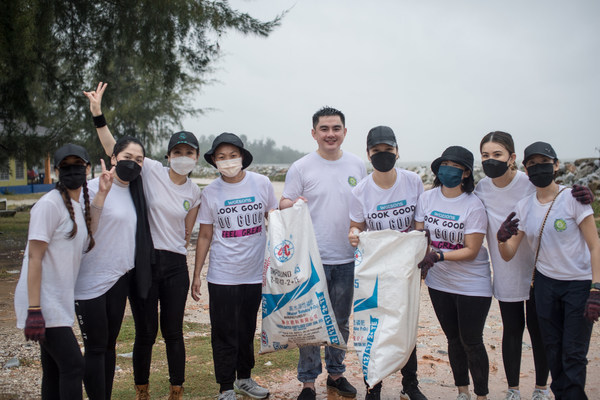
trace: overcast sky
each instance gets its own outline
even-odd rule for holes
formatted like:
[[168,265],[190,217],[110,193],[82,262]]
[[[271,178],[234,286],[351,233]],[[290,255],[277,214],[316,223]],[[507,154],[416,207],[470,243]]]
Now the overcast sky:
[[400,146],[400,161],[432,161],[449,145],[462,145],[473,151],[478,161],[479,142],[486,133],[499,129],[511,133],[515,139],[517,156],[521,161],[524,147],[537,140],[551,142],[561,160],[597,155],[600,143],[600,0],[502,0],[480,1],[434,0],[406,1],[302,0],[254,1],[230,0],[231,6],[261,19],[270,19],[286,9],[290,9],[279,27],[267,38],[228,33],[220,43],[224,54],[211,78],[220,81],[204,88],[195,100],[195,106],[215,109],[205,115],[185,120],[183,127],[199,135],[215,135],[225,131],[247,135],[250,139],[273,138],[278,146],[286,145],[304,152],[313,151],[317,146],[310,134],[312,114],[325,104],[345,112],[348,132],[342,148],[365,158],[366,134],[375,125],[389,125],[395,132]]

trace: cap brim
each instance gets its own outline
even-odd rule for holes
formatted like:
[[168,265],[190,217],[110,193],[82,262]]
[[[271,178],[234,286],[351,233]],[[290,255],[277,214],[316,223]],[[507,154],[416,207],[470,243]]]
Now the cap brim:
[[381,140],[383,141],[378,141],[375,143],[369,145],[368,148],[369,149],[379,144],[383,144],[388,145],[393,147],[397,147],[397,142],[390,140]]
[[445,161],[451,161],[461,165],[466,168],[472,173],[473,172],[471,167],[467,165],[465,165],[463,160],[459,160],[459,159],[451,155],[450,156],[446,156],[440,157],[436,159],[432,162],[431,167],[432,172],[436,175],[442,162]]

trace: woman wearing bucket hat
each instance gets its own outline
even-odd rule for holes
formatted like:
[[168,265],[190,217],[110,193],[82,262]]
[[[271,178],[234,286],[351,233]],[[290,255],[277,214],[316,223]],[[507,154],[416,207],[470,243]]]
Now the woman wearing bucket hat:
[[[398,158],[398,147],[395,135],[392,129],[386,126],[377,126],[369,131],[367,138],[367,155],[373,166],[374,171],[364,179],[360,181],[352,191],[352,198],[350,202],[350,231],[348,237],[351,245],[355,247],[359,244],[359,232],[367,230],[378,230],[391,229],[404,232],[414,229],[414,212],[419,197],[424,191],[422,180],[416,173],[395,167],[395,163]],[[403,389],[400,398],[414,400],[427,400],[418,387],[416,346],[406,365],[401,369]],[[392,215],[380,217],[378,211],[382,204],[400,204],[402,201],[402,207],[395,210],[402,214],[402,218]],[[379,400],[382,386],[381,382],[368,389],[364,400]]]
[[[195,166],[199,152],[197,139],[191,132],[182,131],[173,134],[170,139],[166,157],[170,167],[165,167],[158,161],[144,157],[141,173],[148,210],[148,218],[154,251],[150,274],[138,272],[132,277],[129,299],[135,323],[136,333],[133,352],[133,364],[136,399],[149,399],[148,388],[152,350],[157,335],[159,324],[158,307],[160,303],[160,330],[165,341],[171,386],[169,400],[181,399],[183,395],[183,383],[185,379],[185,346],[183,338],[183,319],[190,281],[187,266],[187,247],[200,204],[200,189],[187,177]],[[83,92],[90,101],[90,107],[99,138],[107,155],[112,156],[115,143],[101,110],[102,97],[107,85],[100,82],[96,91]]]
[[491,277],[487,251],[482,245],[487,226],[487,216],[482,203],[472,192],[474,188],[473,171],[473,154],[462,146],[452,146],[444,150],[441,157],[433,161],[431,168],[436,176],[433,189],[425,192],[419,197],[415,218],[417,229],[426,229],[430,232],[433,251],[429,252],[420,264],[435,312],[448,341],[448,355],[458,393],[458,400],[469,400],[469,371],[473,379],[474,390],[478,400],[487,399],[488,390],[489,362],[483,339],[483,328],[491,303]]
[[[42,398],[82,399],[81,385],[84,372],[84,361],[72,328],[74,320],[74,288],[82,254],[91,250],[94,246],[93,232],[97,223],[107,194],[112,184],[112,170],[107,172],[102,161],[103,171],[99,179],[98,194],[90,205],[86,181],[86,176],[90,169],[88,152],[82,147],[70,143],[58,149],[54,155],[54,164],[58,181],[55,188],[43,196],[32,208],[28,234],[28,241],[20,277],[15,292],[15,307],[18,328],[23,328],[27,340],[40,341],[42,372]],[[83,207],[78,203],[83,190]]]
[[222,175],[204,189],[198,218],[200,226],[197,242],[195,268],[192,286],[192,297],[198,302],[201,288],[201,272],[210,247],[210,254],[207,278],[211,327],[211,339],[216,382],[220,385],[219,400],[236,400],[236,392],[257,399],[269,397],[269,390],[262,387],[251,378],[251,371],[254,366],[254,337],[257,314],[261,299],[263,258],[266,243],[265,220],[270,210],[277,208],[277,202],[272,185],[267,177],[245,170],[252,161],[252,156],[238,136],[231,133],[222,133],[214,139],[211,149],[204,154],[205,160],[218,169]]
[[523,238],[535,252],[533,290],[539,323],[547,360],[552,377],[551,389],[557,399],[587,399],[585,390],[587,355],[593,322],[598,320],[600,312],[600,244],[591,206],[582,204],[569,195],[569,189],[553,181],[560,164],[551,144],[537,141],[526,148],[523,163],[530,181],[536,188],[535,193],[521,200],[498,229],[497,236],[499,252],[505,261],[509,261],[515,256]]

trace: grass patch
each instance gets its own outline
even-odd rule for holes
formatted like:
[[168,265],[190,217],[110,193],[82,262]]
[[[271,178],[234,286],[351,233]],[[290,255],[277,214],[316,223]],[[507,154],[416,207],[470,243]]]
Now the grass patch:
[[0,279],[3,279],[15,276],[6,273],[7,270],[12,270],[20,268],[23,258],[23,253],[26,247],[30,213],[28,212],[17,212],[14,217],[6,218],[2,218],[0,228]]
[[[214,398],[218,392],[219,387],[215,380],[214,374],[209,325],[184,322],[184,334],[186,349],[186,367],[185,398],[204,399]],[[298,359],[298,350],[281,351],[258,356],[259,343],[257,338],[255,342],[255,353],[256,365],[253,371],[253,376],[262,382],[270,382],[284,370],[295,370]],[[153,348],[150,381],[150,389],[152,398],[167,398],[169,390],[169,377],[166,356],[165,344],[159,331],[156,343]],[[132,362],[131,358],[117,357],[117,365],[121,370],[115,373],[112,399],[131,399],[135,397]],[[132,353],[135,330],[132,317],[128,316],[124,319],[117,345],[117,354]],[[270,360],[271,366],[265,366]]]

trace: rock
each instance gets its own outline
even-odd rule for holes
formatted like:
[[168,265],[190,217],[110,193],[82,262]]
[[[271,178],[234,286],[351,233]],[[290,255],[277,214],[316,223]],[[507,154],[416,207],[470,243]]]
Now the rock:
[[4,366],[4,369],[8,369],[15,368],[20,366],[20,362],[18,358],[10,358],[12,359],[8,360]]
[[131,353],[124,353],[118,354],[119,357],[128,358],[132,358],[133,356],[133,352],[129,352]]

